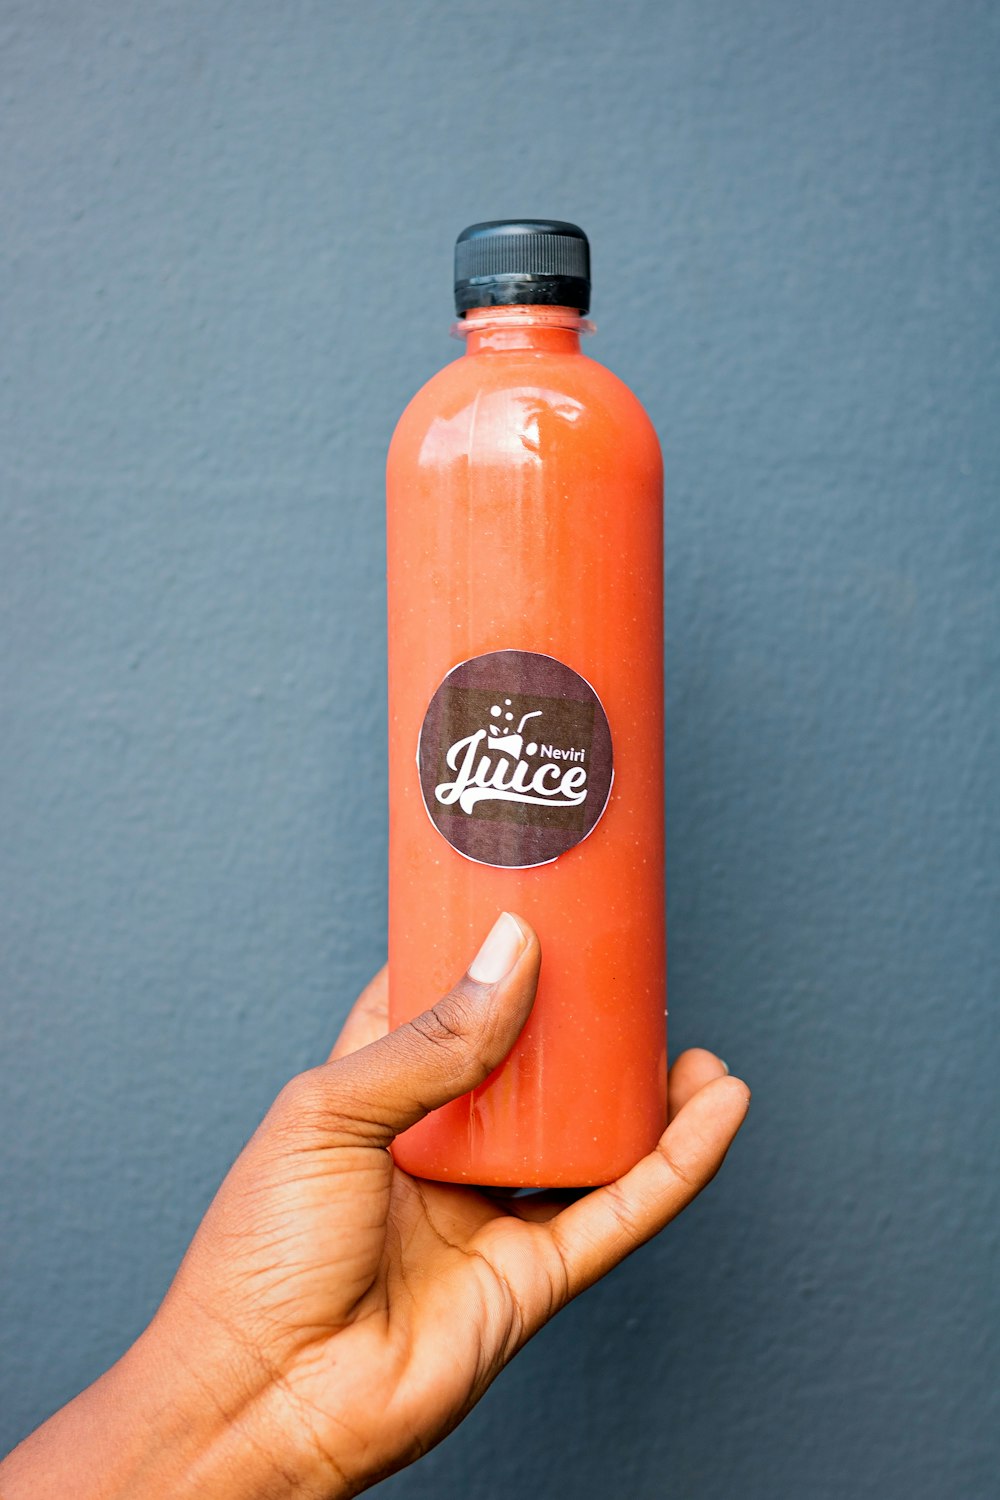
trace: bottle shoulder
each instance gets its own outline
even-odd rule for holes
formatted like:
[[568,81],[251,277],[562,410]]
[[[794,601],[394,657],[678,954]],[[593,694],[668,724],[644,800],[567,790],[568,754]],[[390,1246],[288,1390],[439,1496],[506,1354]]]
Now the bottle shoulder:
[[399,419],[390,447],[389,462],[440,463],[460,456],[487,460],[523,450],[541,457],[540,450],[587,442],[597,450],[627,444],[632,459],[655,467],[661,463],[658,438],[645,408],[624,381],[600,363],[584,355],[512,351],[459,357],[434,374],[410,401]]

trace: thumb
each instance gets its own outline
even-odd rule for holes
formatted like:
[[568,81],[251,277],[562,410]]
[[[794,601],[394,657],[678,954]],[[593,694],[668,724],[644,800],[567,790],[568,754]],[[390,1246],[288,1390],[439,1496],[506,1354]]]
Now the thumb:
[[[477,1087],[505,1059],[526,1021],[534,1000],[541,955],[537,937],[528,923],[506,912],[500,915],[463,978],[429,1010],[354,1053],[312,1071],[314,1109],[308,1112],[328,1143],[363,1144],[382,1147],[434,1109]],[[394,983],[405,983],[405,976],[394,976]]]

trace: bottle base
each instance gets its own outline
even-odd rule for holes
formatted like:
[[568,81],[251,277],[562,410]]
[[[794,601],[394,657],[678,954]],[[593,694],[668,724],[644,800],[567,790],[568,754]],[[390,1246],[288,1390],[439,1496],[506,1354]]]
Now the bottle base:
[[640,1152],[632,1160],[603,1168],[572,1168],[545,1170],[525,1164],[519,1168],[513,1165],[508,1168],[470,1164],[468,1168],[442,1165],[400,1148],[403,1143],[399,1140],[392,1146],[392,1154],[397,1166],[410,1175],[421,1179],[464,1187],[530,1191],[541,1190],[588,1189],[607,1185],[628,1171],[644,1153]]

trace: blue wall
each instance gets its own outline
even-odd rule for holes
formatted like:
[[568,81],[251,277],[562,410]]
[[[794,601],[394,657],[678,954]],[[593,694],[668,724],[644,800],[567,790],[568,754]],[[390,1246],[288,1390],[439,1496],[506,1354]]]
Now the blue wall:
[[673,1046],[713,1045],[755,1088],[750,1122],[719,1182],[688,1216],[539,1337],[455,1437],[381,1492],[398,1497],[569,1495],[585,1500],[977,1500],[990,1492],[999,1457],[989,1410],[997,1177],[983,1138],[996,1128],[996,977],[1000,956],[997,246],[1000,13],[990,4],[687,0],[313,3],[7,0],[0,23],[5,134],[0,579],[3,1279],[0,1439],[9,1444],[96,1374],[147,1320],[221,1174],[282,1081],[325,1050],[351,997],[383,956],[386,853],[382,465],[393,422],[412,391],[446,358],[452,236],[469,220],[528,212],[579,220],[593,236],[599,356],[645,399],[668,450],[669,867]]

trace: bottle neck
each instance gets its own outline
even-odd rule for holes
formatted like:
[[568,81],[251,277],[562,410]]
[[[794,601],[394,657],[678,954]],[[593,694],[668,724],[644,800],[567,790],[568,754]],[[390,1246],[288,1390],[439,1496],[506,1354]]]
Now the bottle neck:
[[470,355],[513,350],[567,353],[580,353],[580,334],[593,331],[591,325],[573,308],[520,304],[516,305],[470,309],[453,329],[455,336],[466,339],[466,353]]

